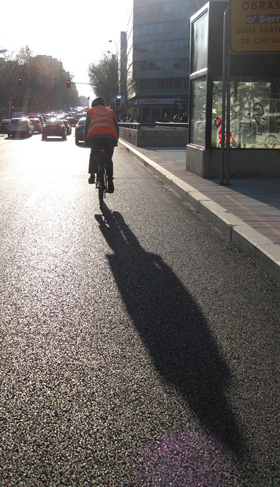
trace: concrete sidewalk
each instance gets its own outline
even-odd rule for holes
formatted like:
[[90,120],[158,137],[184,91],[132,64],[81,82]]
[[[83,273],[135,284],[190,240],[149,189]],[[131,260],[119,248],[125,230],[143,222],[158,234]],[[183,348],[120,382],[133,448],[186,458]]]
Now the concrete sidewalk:
[[186,148],[140,148],[132,145],[123,140],[119,140],[119,146],[128,151],[135,157],[165,180],[177,192],[188,201],[191,206],[221,231],[235,244],[280,284],[280,179],[231,179],[231,186],[221,186],[217,180],[206,180],[185,170]]

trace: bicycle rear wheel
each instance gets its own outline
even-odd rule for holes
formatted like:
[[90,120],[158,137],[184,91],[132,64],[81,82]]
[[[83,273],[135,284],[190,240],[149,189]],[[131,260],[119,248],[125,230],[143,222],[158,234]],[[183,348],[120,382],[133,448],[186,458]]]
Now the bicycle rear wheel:
[[102,187],[100,187],[102,186],[98,187],[99,204],[100,210],[104,209],[103,208],[103,194],[104,192]]
[[103,208],[103,202],[105,195],[105,193],[108,188],[108,179],[106,171],[106,168],[102,167],[100,170],[98,177],[98,188],[99,204],[101,211]]
[[106,166],[103,171],[104,180],[103,178],[104,184],[104,191],[105,193],[108,192],[108,178]]

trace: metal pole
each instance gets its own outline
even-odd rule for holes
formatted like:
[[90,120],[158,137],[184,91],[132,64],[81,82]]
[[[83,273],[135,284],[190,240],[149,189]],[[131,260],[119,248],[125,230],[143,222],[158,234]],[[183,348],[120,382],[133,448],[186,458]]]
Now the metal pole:
[[220,184],[223,185],[224,183],[224,166],[225,152],[224,148],[225,138],[225,110],[226,88],[226,84],[227,62],[227,54],[226,31],[226,10],[224,14],[223,27],[223,53],[222,76],[222,117],[221,138],[221,142],[220,165]]
[[230,184],[229,180],[230,174],[230,60],[228,52],[228,8],[224,13],[224,38],[226,50],[225,57],[226,55],[226,108],[227,106],[226,113],[227,111],[226,118],[226,147],[225,180],[226,185]]
[[119,93],[119,68],[118,70],[119,66],[118,67],[119,63],[119,55],[117,42],[114,40],[109,40],[109,43],[113,43],[115,44],[116,52],[116,58],[117,74],[117,93]]
[[[227,132],[226,153],[226,180],[225,184],[230,186],[230,157],[231,153],[230,144],[230,138],[231,134],[230,127],[230,56],[228,52],[227,54]],[[228,39],[228,23],[226,20],[227,26],[227,41]],[[226,10],[226,16],[228,20],[228,10]]]

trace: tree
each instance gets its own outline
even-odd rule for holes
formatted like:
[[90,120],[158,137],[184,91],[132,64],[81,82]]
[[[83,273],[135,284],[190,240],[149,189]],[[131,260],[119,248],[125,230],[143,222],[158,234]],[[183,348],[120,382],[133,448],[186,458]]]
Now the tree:
[[32,52],[28,46],[25,46],[25,48],[21,48],[19,52],[16,56],[16,60],[18,65],[28,65],[32,56]]
[[6,49],[0,48],[0,56],[4,56],[3,55],[5,56],[7,52],[7,50]]
[[117,63],[116,56],[111,56],[104,54],[102,59],[96,64],[92,63],[89,67],[88,72],[90,82],[93,86],[96,96],[100,96],[104,98],[107,103],[113,103],[113,98],[117,95],[118,91],[118,68]]
[[[5,55],[5,60],[0,62],[0,108],[1,110],[0,117],[4,116],[8,116],[9,103],[13,103],[16,91],[17,67],[17,63],[13,61]],[[6,109],[4,110],[2,114],[2,109]]]
[[[71,79],[70,73],[65,71],[61,62],[49,56],[40,55],[33,57],[28,45],[20,50],[18,54],[14,57],[5,53],[5,59],[0,62],[0,108],[2,112],[0,115],[7,116],[10,104],[13,104],[18,109],[26,114],[31,111],[44,112],[51,110],[67,110],[71,106],[77,106],[79,103],[79,96],[75,84],[72,82],[70,91],[66,89],[66,79]],[[20,76],[22,79],[22,83],[19,87],[18,80]]]

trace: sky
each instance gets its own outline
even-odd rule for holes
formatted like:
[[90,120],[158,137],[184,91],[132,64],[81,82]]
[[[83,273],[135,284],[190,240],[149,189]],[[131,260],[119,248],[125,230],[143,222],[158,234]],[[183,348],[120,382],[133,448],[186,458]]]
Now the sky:
[[116,44],[119,44],[121,31],[126,31],[129,17],[132,10],[133,0],[63,0],[49,0],[45,2],[38,0],[15,0],[11,2],[5,1],[1,7],[0,49],[6,49],[16,55],[22,47],[28,46],[31,50],[34,57],[39,54],[51,56],[62,62],[64,69],[72,75],[80,96],[88,96],[92,99],[94,95],[91,87],[78,83],[88,83],[88,68],[90,64],[98,62],[108,50],[116,55]]

